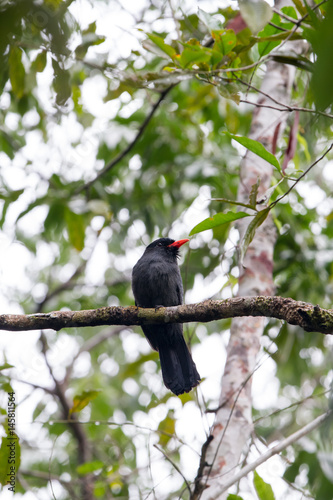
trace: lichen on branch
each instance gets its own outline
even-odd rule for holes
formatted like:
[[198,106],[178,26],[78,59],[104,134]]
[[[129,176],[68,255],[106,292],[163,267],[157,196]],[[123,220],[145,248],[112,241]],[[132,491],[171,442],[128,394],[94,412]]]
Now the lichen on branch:
[[52,329],[57,331],[63,328],[100,326],[105,325],[136,325],[166,323],[209,322],[227,318],[247,316],[261,316],[283,320],[290,324],[299,326],[305,330],[327,334],[333,334],[333,310],[320,308],[319,306],[278,296],[253,296],[249,297],[239,297],[222,300],[208,300],[200,303],[153,309],[146,309],[133,306],[125,307],[105,307],[91,310],[73,311],[56,311],[52,312],[26,315],[8,314],[0,315],[0,329],[10,331],[20,331],[44,329]]

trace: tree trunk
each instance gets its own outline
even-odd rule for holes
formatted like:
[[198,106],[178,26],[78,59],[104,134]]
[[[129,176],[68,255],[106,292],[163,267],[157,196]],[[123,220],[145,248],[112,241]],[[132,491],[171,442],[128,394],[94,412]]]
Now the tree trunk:
[[[205,465],[200,483],[203,490],[200,496],[201,500],[223,499],[227,498],[227,491],[223,493],[225,481],[236,472],[250,437],[253,427],[251,415],[251,383],[257,357],[260,347],[260,340],[266,320],[260,317],[233,318],[225,368],[221,383],[222,387],[219,405],[211,432],[211,440],[205,452]],[[240,268],[239,288],[238,295],[274,295],[274,288],[272,275],[273,267],[273,253],[276,236],[276,231],[271,218],[269,217],[256,231],[255,236],[247,251],[244,261],[244,267]],[[251,188],[260,178],[260,183],[257,200],[261,199],[271,184],[273,167],[264,160],[248,151],[241,163],[238,197],[239,201],[248,203]],[[255,107],[250,134],[251,138],[260,142],[272,153],[277,139],[284,131],[286,126],[287,113],[263,107]],[[291,99],[291,91],[296,68],[271,61],[267,63],[266,73],[260,91],[280,102],[289,104]],[[261,93],[257,101],[262,105],[274,105],[274,102]],[[242,238],[248,223],[245,218],[237,224]],[[301,50],[301,46],[295,47],[295,42],[289,42],[284,46],[289,50]]]

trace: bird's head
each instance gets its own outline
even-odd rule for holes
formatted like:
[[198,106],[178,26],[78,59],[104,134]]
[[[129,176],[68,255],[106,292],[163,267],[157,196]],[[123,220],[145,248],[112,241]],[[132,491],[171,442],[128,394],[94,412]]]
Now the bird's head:
[[146,247],[146,251],[151,252],[159,252],[163,255],[167,255],[177,257],[179,256],[179,248],[184,244],[190,240],[188,239],[184,239],[176,241],[170,238],[159,238]]

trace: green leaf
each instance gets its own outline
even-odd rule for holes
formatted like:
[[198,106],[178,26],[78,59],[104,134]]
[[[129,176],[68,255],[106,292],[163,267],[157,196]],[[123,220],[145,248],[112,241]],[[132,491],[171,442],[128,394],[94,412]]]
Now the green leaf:
[[[211,56],[210,63],[213,68],[217,66],[221,61],[223,59],[223,55],[221,52],[214,49],[212,49],[211,52]],[[208,69],[210,69],[209,67]]]
[[[173,392],[172,394],[169,390],[162,398],[158,398],[153,392],[150,403],[146,406],[147,411],[158,406],[166,403],[170,398],[174,397]],[[181,399],[181,396],[184,396],[182,395],[178,397]],[[186,395],[189,393],[185,393]]]
[[235,140],[242,145],[252,152],[265,160],[272,165],[281,173],[281,168],[278,161],[274,155],[265,149],[265,147],[259,142],[252,139],[246,137],[233,135],[226,131],[224,133],[230,137],[230,138]]
[[250,223],[245,232],[241,245],[241,250],[240,261],[242,265],[247,250],[254,237],[255,233],[257,229],[265,220],[270,212],[270,208],[269,207],[260,211],[259,211]]
[[4,362],[4,364],[0,366],[0,371],[4,370],[5,369],[13,368],[13,365],[10,364],[6,362],[5,364]]
[[64,106],[71,95],[71,87],[69,79],[69,72],[60,67],[59,63],[54,59],[52,59],[52,63],[54,74],[53,86],[56,93],[56,103],[60,106]]
[[157,353],[154,351],[152,351],[147,354],[142,355],[136,360],[131,363],[126,363],[123,368],[121,372],[121,376],[123,380],[127,378],[131,377],[136,378],[140,372],[141,369],[143,364],[148,361],[157,361],[158,359]]
[[256,183],[252,185],[251,190],[249,197],[249,200],[251,208],[256,209],[257,201],[257,196],[260,183],[260,179],[258,178]]
[[243,203],[236,200],[231,200],[224,198],[212,198],[211,201],[214,201],[225,202],[233,205],[240,206],[251,209],[253,209],[253,206],[249,204]]
[[69,239],[70,242],[76,250],[80,251],[84,248],[85,230],[84,220],[82,215],[72,212],[67,206],[64,213],[65,215],[65,221],[66,221]]
[[297,142],[302,146],[302,150],[305,156],[306,160],[306,161],[310,163],[311,159],[311,156],[309,150],[309,146],[307,141],[306,138],[299,133],[297,135]]
[[87,28],[82,32],[83,34],[84,35],[90,33],[95,33],[96,31],[96,21],[93,21],[93,22],[89,24]]
[[[20,465],[20,459],[21,453],[20,444],[18,438],[14,432],[13,435],[4,437],[2,439],[0,450],[0,485],[5,486],[10,478],[9,474],[15,469],[15,477],[17,477],[18,470]],[[13,482],[15,483],[15,479]]]
[[253,33],[256,33],[262,29],[271,19],[273,15],[272,9],[268,3],[263,0],[240,0],[238,2],[241,14],[247,25]]
[[96,33],[90,32],[85,33],[87,34],[83,34],[82,41],[82,43],[76,47],[75,52],[77,58],[79,59],[83,59],[87,52],[90,47],[102,44],[105,40],[105,37],[94,34]]
[[158,430],[160,434],[159,440],[159,444],[163,445],[161,446],[166,446],[175,433],[175,424],[174,411],[170,410],[167,415],[165,419],[161,421],[158,427]]
[[78,466],[76,469],[79,475],[86,475],[102,469],[103,469],[105,464],[101,461],[100,460],[96,460],[91,462],[87,462],[83,464]]
[[47,52],[45,49],[38,54],[36,58],[32,63],[32,68],[37,72],[43,72],[46,66],[47,58]]
[[254,486],[256,491],[259,498],[259,500],[275,500],[275,498],[271,485],[267,484],[258,474],[255,470],[254,473]]
[[[0,386],[1,390],[7,393],[8,394],[14,392],[12,387],[10,383],[7,379],[7,377],[2,376],[1,379]],[[6,414],[6,411],[4,411],[4,414]]]
[[[280,41],[275,39],[270,41],[259,41],[258,46],[258,51],[261,58],[266,55],[277,46],[280,44]],[[256,40],[260,38],[266,40],[272,36],[281,33],[279,29],[271,25],[267,24],[261,32],[255,38]],[[275,12],[271,21],[277,26],[282,25],[280,15],[279,17]],[[289,29],[289,25],[288,27],[287,29]]]
[[[318,453],[318,457],[321,468],[324,474],[331,483],[333,483],[333,458],[332,453],[328,452],[320,451]],[[328,420],[327,425],[329,422]]]
[[223,81],[218,85],[218,90],[221,96],[227,99],[231,99],[233,101],[237,104],[239,104],[240,100],[240,89],[238,84],[233,82],[225,83],[227,82]]
[[[183,407],[187,402],[192,401],[196,398],[195,397],[193,391],[191,391],[187,393],[184,393],[178,396],[178,397],[182,404]],[[204,376],[203,378],[202,376],[202,383],[205,379]]]
[[296,8],[302,17],[307,13],[306,8],[303,4],[301,0],[292,0]]
[[229,29],[230,30],[216,31],[212,31],[212,36],[215,42],[214,44],[214,48],[219,50],[223,55],[224,56],[231,52],[234,47],[236,46],[237,40],[236,36],[233,30]]
[[[258,42],[277,42],[282,41],[288,38],[288,40],[303,40],[304,38],[303,36],[298,33],[294,33],[290,30],[291,31],[285,31],[281,33],[281,32],[275,34],[264,36],[258,36],[252,38]],[[279,45],[278,43],[273,46]]]
[[106,483],[105,483],[104,479],[100,480],[94,479],[94,487],[93,492],[94,498],[98,498],[105,499],[109,492],[109,485]]
[[195,46],[191,47],[186,47],[181,54],[179,61],[180,65],[184,68],[188,68],[194,64],[198,64],[202,62],[207,62],[211,60],[211,55],[209,51],[205,48],[201,46]]
[[[297,20],[298,17],[295,8],[292,6],[286,6],[281,8],[281,12],[282,12],[291,18],[294,18],[292,19]],[[285,24],[284,22],[283,24]]]
[[24,66],[22,62],[22,50],[15,45],[11,47],[9,55],[9,73],[10,81],[12,86],[12,90],[16,97],[20,99],[23,96],[25,87],[25,71]]
[[6,218],[7,211],[11,203],[15,202],[24,191],[24,189],[20,189],[20,190],[11,191],[7,192],[9,191],[4,192],[4,194],[0,192],[0,199],[4,199],[4,204],[2,208],[2,212],[0,222],[0,227],[2,227],[4,222]]
[[206,12],[199,8],[198,9],[198,17],[200,20],[210,31],[219,30],[223,29],[223,25],[220,19],[218,19],[216,15],[212,15]]
[[227,500],[243,500],[243,497],[241,497],[238,495],[233,494],[229,494],[227,498]]
[[47,196],[42,196],[44,197],[40,198],[29,204],[27,208],[19,214],[16,220],[16,222],[27,214],[37,206],[39,206],[47,203],[48,199]]
[[[321,29],[321,22],[316,10],[314,10],[312,5],[306,1],[305,0],[305,4],[308,16],[306,20],[307,23],[311,24],[316,31]],[[329,9],[329,5],[328,8],[326,12],[325,20],[328,21],[329,17],[328,13]]]
[[[45,233],[56,231],[59,232],[63,230],[64,224],[65,213],[66,207],[62,199],[58,200],[48,200],[49,202],[52,201],[50,205],[49,210],[44,222],[44,227]],[[28,208],[19,215],[18,219],[21,218],[31,211],[36,206],[43,205],[44,197],[30,204]],[[45,196],[45,202],[47,199]]]
[[74,413],[79,412],[88,405],[91,401],[95,399],[101,391],[99,390],[92,390],[88,391],[83,391],[80,395],[76,395],[73,400],[73,407],[71,408],[69,413],[70,415]]
[[172,59],[176,56],[177,53],[175,49],[171,46],[165,43],[163,38],[160,37],[156,35],[147,33],[148,38],[161,50],[165,53]]
[[208,218],[204,220],[198,224],[191,230],[189,234],[190,236],[215,227],[232,222],[239,219],[250,216],[250,214],[243,212],[228,212],[226,213],[218,213],[213,216]]
[[17,190],[11,191],[4,193],[6,194],[2,194],[0,190],[0,199],[7,200],[11,201],[9,202],[13,202],[15,201],[24,193],[24,189],[21,189]]
[[333,24],[333,2],[329,2],[327,6],[327,13],[325,19],[320,24],[320,28],[315,31],[313,43],[317,56],[316,60],[314,64],[314,69],[312,77],[311,84],[316,106],[317,108],[322,110],[333,104],[333,74],[332,70],[333,58],[332,52],[333,40],[333,32],[332,28]]
[[10,159],[14,159],[14,152],[17,148],[11,136],[4,131],[0,129],[0,151],[6,154]]
[[304,57],[299,55],[298,56],[279,54],[275,54],[270,57],[275,61],[282,64],[288,64],[296,67],[303,70],[308,71],[312,73],[314,72],[314,65],[311,61]]
[[42,413],[45,410],[46,404],[42,402],[41,402],[39,403],[38,403],[33,412],[33,417],[32,415],[33,421],[36,421],[38,418]]

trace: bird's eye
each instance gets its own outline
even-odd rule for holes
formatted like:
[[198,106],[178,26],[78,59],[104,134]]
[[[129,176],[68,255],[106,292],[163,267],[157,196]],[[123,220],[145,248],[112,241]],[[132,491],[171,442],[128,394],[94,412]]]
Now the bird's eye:
[[161,248],[162,244],[160,241],[157,246],[160,246]]

